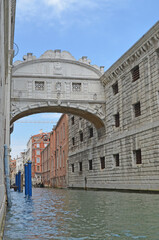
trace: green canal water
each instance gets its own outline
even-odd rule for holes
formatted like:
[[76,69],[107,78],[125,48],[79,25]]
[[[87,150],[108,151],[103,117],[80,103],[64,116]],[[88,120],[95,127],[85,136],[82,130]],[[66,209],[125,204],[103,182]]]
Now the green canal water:
[[26,199],[23,193],[11,192],[12,200],[12,207],[7,211],[4,240],[19,240],[24,239],[28,240],[35,239],[44,240],[48,239],[59,240],[109,240],[120,240],[134,239],[159,240],[159,195],[134,193],[122,193],[118,192],[96,191],[70,190],[35,188],[33,191],[33,197],[30,199]]

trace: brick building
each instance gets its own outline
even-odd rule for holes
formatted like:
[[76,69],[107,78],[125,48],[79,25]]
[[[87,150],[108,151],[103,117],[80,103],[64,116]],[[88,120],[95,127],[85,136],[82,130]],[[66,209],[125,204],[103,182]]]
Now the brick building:
[[[41,177],[42,175],[42,181],[43,185],[49,187],[50,185],[50,178],[51,162],[51,158],[50,145],[52,142],[51,143],[51,139],[50,137],[50,142],[44,149],[43,151],[42,149],[41,156],[42,168],[42,172]],[[51,136],[52,131],[50,134]]]
[[[42,165],[41,158],[41,153],[44,148],[49,144],[50,140],[50,133],[45,133],[41,131],[39,132],[41,133],[32,136],[29,140],[27,146],[28,147],[27,152],[28,153],[27,155],[28,159],[26,160],[30,160],[32,161],[32,181],[33,185],[35,185],[39,183],[41,183]],[[31,156],[31,159],[30,158]]]
[[41,154],[42,160],[42,181],[44,185],[44,186],[61,187],[66,187],[67,185],[67,168],[68,148],[68,115],[64,114],[63,114],[59,120],[56,126],[50,134],[50,144],[43,150]]

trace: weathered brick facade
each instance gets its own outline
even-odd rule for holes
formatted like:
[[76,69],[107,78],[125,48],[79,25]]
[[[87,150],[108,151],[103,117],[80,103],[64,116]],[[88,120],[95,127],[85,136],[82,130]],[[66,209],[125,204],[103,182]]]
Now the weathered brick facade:
[[[114,64],[108,69],[100,79],[105,89],[105,110],[106,114],[105,121],[105,136],[101,138],[98,137],[94,128],[94,136],[90,139],[89,134],[90,123],[74,115],[74,124],[72,124],[72,115],[69,118],[69,187],[86,187],[93,188],[116,189],[151,190],[159,190],[159,22],[151,29]],[[92,160],[92,170],[89,170],[89,160]],[[81,139],[79,130],[83,132],[83,143]],[[80,162],[82,162],[82,172],[81,167]]]

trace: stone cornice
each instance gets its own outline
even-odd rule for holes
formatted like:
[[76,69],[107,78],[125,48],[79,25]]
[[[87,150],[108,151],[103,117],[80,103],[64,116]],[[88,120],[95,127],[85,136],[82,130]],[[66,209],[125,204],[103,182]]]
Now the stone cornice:
[[129,67],[136,61],[137,61],[145,55],[148,51],[154,47],[156,43],[159,43],[159,21],[140,39],[123,55],[104,73],[100,79],[102,83],[104,86],[109,82],[114,79],[115,79],[120,75]]
[[90,65],[86,63],[81,62],[74,60],[76,61],[71,60],[58,58],[54,59],[45,58],[41,58],[37,59],[28,61],[24,61],[23,63],[23,61],[17,65],[13,66],[13,76],[15,71],[24,66],[30,65],[38,63],[49,62],[54,62],[67,63],[72,64],[79,65],[88,69],[93,70],[100,78],[102,74],[100,70],[99,70],[95,67],[92,65]]

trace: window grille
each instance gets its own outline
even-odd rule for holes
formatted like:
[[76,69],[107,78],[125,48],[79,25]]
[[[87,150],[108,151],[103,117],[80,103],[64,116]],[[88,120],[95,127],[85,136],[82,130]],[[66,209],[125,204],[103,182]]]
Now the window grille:
[[115,162],[115,166],[118,167],[120,166],[119,158],[119,154],[115,154],[114,157]]
[[72,91],[76,92],[80,92],[81,90],[81,83],[72,83]]
[[82,162],[79,162],[79,171],[82,172]]
[[89,128],[89,133],[90,135],[89,136],[90,138],[93,137],[93,127]]
[[72,172],[74,172],[74,164],[71,164]]
[[141,149],[136,150],[134,151],[136,160],[136,164],[142,164],[142,158],[141,153]]
[[74,115],[71,119],[72,125],[74,125]]
[[93,167],[92,160],[89,160],[89,170],[93,170]]
[[80,141],[83,142],[83,132],[80,132]]
[[134,105],[134,113],[135,117],[137,117],[141,115],[141,113],[140,102],[139,102],[135,104]]
[[35,81],[35,90],[43,91],[44,89],[44,81]]
[[120,120],[119,113],[118,113],[114,115],[115,121],[115,127],[119,127],[120,125]]
[[101,165],[101,169],[104,169],[105,167],[105,157],[101,157],[100,159]]
[[116,82],[116,83],[112,85],[112,87],[114,95],[116,95],[118,92],[118,82]]
[[73,136],[72,140],[72,144],[74,147],[75,143],[75,138]]
[[139,66],[137,66],[133,68],[131,72],[132,74],[132,80],[133,82],[139,79],[140,77],[140,75]]

